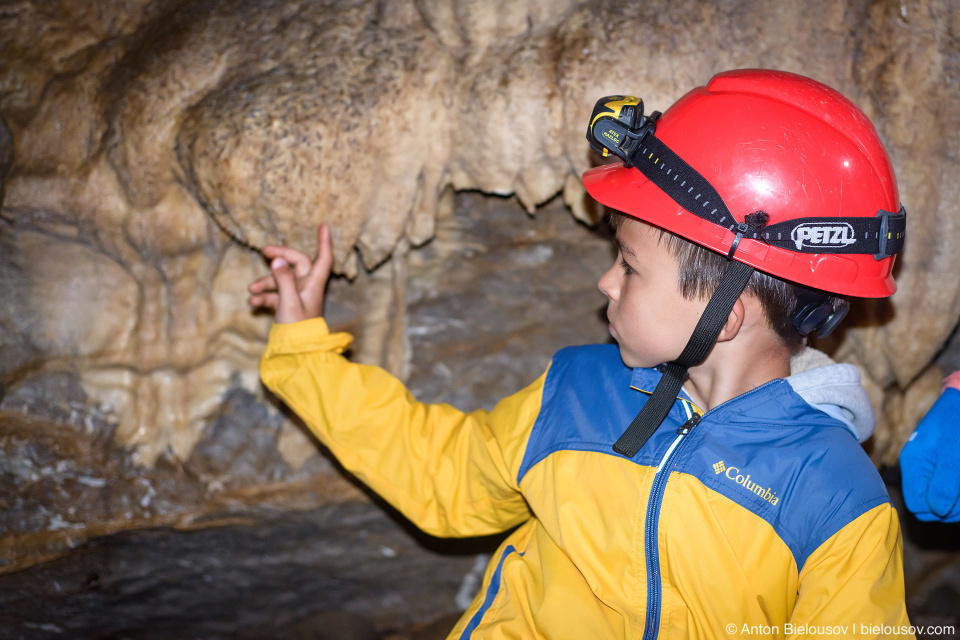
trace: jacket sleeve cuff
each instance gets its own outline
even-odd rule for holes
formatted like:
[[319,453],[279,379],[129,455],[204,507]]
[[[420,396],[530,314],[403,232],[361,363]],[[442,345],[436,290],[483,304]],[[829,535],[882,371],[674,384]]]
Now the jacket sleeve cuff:
[[265,356],[274,355],[305,353],[320,351],[343,353],[353,340],[353,336],[345,332],[331,333],[327,324],[322,316],[298,322],[281,324],[273,323],[268,336],[268,342]]

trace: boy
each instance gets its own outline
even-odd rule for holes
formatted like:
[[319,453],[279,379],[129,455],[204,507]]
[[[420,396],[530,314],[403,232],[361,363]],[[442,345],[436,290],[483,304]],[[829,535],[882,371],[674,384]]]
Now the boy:
[[584,173],[584,184],[596,200],[616,210],[618,260],[600,280],[615,344],[561,349],[540,379],[487,412],[463,413],[445,405],[420,405],[397,380],[375,367],[351,364],[339,355],[351,338],[330,333],[319,314],[330,262],[329,232],[321,226],[317,261],[286,247],[267,248],[273,274],[251,285],[251,304],[276,308],[277,319],[260,367],[264,383],[305,420],[342,463],[420,527],[440,536],[483,535],[518,526],[492,558],[480,591],[449,638],[620,638],[880,636],[907,632],[898,520],[873,465],[857,443],[872,432],[873,416],[854,367],[829,363],[789,377],[791,356],[810,332],[829,333],[843,315],[843,304],[813,289],[848,295],[878,296],[893,293],[890,268],[902,241],[902,215],[890,164],[872,126],[850,102],[821,84],[789,73],[750,70],[721,74],[688,94],[661,116],[643,117],[640,101],[622,96],[599,101],[587,137],[625,160],[625,166],[603,166]]

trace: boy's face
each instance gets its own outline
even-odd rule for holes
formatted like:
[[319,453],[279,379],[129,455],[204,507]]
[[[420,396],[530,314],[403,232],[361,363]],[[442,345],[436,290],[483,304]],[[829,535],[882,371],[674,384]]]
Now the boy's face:
[[598,285],[609,301],[607,315],[610,325],[609,329],[618,344],[622,360],[628,367],[653,367],[677,358],[689,339],[706,306],[707,300],[690,300],[682,296],[679,290],[677,259],[659,239],[659,232],[655,227],[634,219],[626,219],[618,230],[616,238],[618,251],[614,264],[600,279]]

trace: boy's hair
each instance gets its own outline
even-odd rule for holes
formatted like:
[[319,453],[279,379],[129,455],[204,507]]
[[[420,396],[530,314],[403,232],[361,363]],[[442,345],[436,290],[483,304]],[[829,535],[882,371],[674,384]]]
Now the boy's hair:
[[[659,227],[660,239],[678,260],[678,288],[683,297],[689,299],[709,299],[714,293],[727,269],[728,260],[722,255]],[[768,324],[777,334],[793,355],[807,343],[793,325],[793,315],[798,301],[794,284],[757,270],[752,275],[744,291],[757,299],[765,312]],[[609,211],[607,215],[608,223],[615,233],[626,219],[636,219],[616,211]],[[835,310],[848,303],[841,298],[829,296],[830,303]]]

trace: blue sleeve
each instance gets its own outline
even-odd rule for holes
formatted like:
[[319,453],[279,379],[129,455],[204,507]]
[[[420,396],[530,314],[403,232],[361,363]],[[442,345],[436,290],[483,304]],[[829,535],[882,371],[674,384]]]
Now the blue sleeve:
[[960,390],[947,388],[922,420],[900,453],[903,493],[907,507],[919,520],[928,521],[960,522],[960,427]]

